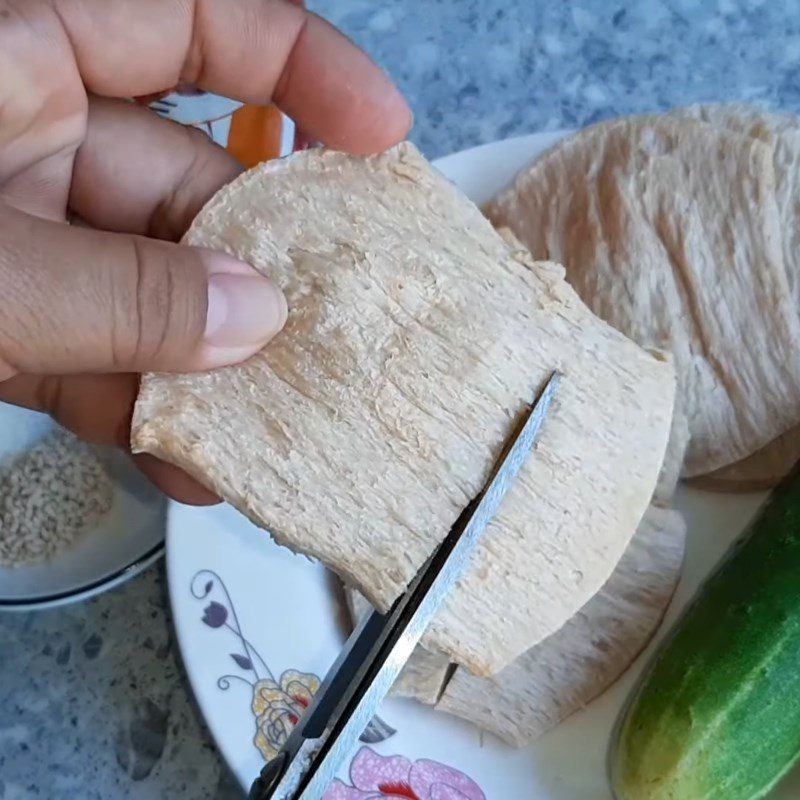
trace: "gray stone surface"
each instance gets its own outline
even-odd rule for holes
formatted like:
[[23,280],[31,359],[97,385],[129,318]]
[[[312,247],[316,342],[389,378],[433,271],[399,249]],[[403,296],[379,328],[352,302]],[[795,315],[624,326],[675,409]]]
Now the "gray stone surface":
[[0,796],[5,800],[21,798],[104,800],[111,798],[213,798],[217,800],[238,797],[196,712],[177,655],[168,610],[162,564],[158,565],[119,589],[79,605],[36,613],[0,615]]
[[580,126],[605,118],[709,100],[754,100],[800,111],[800,4],[794,0],[591,0],[583,2],[557,2],[553,0],[418,0],[376,3],[371,0],[325,1],[316,5],[383,64],[409,97],[417,118],[413,138],[430,158],[480,143],[540,130]]
[[[756,100],[800,112],[800,3],[769,0],[702,2],[695,0],[648,0],[579,2],[475,0],[322,0],[312,4],[376,57],[408,94],[417,117],[413,138],[431,158],[485,141],[541,130],[582,125],[609,116],[652,110],[703,100]],[[225,799],[239,796],[195,711],[178,659],[166,604],[163,575],[160,565],[116,591],[78,606],[41,613],[0,616],[0,799],[13,800],[41,797],[50,800],[116,798]]]

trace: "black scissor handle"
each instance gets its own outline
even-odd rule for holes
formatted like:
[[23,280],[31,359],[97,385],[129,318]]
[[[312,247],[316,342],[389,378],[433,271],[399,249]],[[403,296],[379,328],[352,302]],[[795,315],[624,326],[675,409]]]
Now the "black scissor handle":
[[286,768],[288,758],[286,753],[281,752],[263,767],[259,776],[253,783],[248,796],[248,800],[264,800],[279,782],[283,776]]

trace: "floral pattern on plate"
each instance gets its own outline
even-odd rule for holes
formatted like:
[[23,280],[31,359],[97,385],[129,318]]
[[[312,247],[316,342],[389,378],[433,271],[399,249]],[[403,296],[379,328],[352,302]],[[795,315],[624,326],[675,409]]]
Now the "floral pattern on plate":
[[279,681],[269,678],[259,680],[253,687],[252,712],[256,720],[257,732],[255,736],[254,743],[267,762],[277,755],[279,750],[311,701],[320,684],[319,678],[315,675],[287,669],[280,677]]
[[[209,628],[227,631],[237,643],[235,651],[228,654],[239,671],[219,676],[216,683],[220,690],[227,691],[235,681],[251,686],[251,711],[257,728],[252,741],[266,762],[275,757],[320,686],[320,678],[313,673],[290,669],[284,671],[279,677],[275,676],[252,642],[244,635],[230,594],[222,578],[212,569],[203,569],[194,574],[190,587],[191,595],[198,600],[207,601],[199,620]],[[397,732],[377,715],[371,722],[360,738],[362,742],[372,744],[383,742]]]
[[349,785],[337,779],[325,795],[324,800],[381,800],[386,797],[407,800],[485,800],[485,795],[478,785],[464,773],[435,761],[423,759],[413,762],[403,756],[383,756],[368,747],[362,747],[351,761],[349,772]]

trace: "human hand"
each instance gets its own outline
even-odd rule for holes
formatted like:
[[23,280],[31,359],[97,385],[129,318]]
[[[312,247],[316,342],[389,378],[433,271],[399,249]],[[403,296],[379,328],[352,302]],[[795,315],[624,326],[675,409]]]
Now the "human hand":
[[[247,266],[221,254],[175,244],[206,200],[241,169],[235,161],[202,133],[164,120],[123,98],[145,95],[184,82],[249,103],[275,102],[312,137],[332,147],[358,153],[379,152],[403,138],[412,123],[407,105],[382,72],[337,30],[287,0],[0,0],[0,400],[44,411],[88,441],[128,447],[130,418],[141,372],[201,370],[239,361],[260,349],[284,324],[287,309],[279,288]],[[149,457],[137,458],[139,465],[162,490],[187,503],[215,502],[216,498],[177,470]],[[93,228],[66,225],[69,210]]]

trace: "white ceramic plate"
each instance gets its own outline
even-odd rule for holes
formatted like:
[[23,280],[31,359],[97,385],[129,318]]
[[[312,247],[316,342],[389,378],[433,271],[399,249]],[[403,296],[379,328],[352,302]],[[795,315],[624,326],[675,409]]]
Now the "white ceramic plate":
[[[95,527],[81,535],[77,542],[43,563],[10,567],[0,566],[0,610],[25,610],[60,605],[86,598],[119,584],[141,571],[163,554],[166,511],[166,503],[124,455],[109,449],[101,454],[115,483],[115,498],[111,511]],[[22,452],[43,437],[54,425],[45,415],[0,403],[0,462]]]
[[[339,650],[345,637],[336,581],[321,567],[278,546],[228,506],[200,509],[172,505],[168,515],[167,562],[170,596],[181,653],[200,708],[225,759],[245,790],[287,734],[282,721],[298,715]],[[515,750],[466,723],[404,700],[386,700],[379,715],[387,727],[372,731],[325,800],[379,800],[383,798],[421,800],[610,800],[604,762],[611,728],[632,683],[652,649],[652,645],[623,678],[601,697],[526,749]],[[681,490],[676,501],[688,522],[689,538],[684,574],[666,620],[667,627],[763,501],[766,495],[726,496]],[[441,159],[436,165],[480,204],[505,185],[522,166],[564,134],[536,135],[490,144]],[[800,775],[783,784],[773,797],[783,800],[800,797]]]

